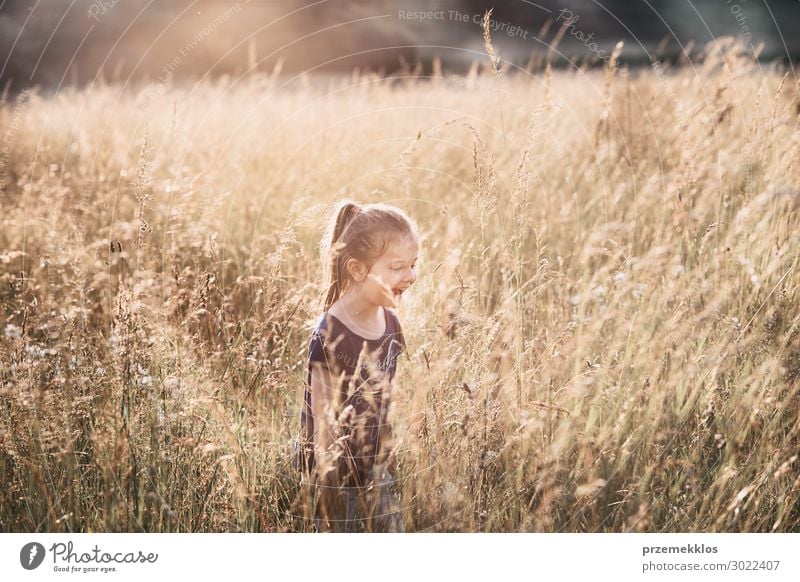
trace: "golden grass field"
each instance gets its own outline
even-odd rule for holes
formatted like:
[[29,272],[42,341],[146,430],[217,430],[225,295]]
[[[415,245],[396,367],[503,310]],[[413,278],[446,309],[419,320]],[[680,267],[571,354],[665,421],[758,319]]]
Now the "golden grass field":
[[319,317],[324,289],[318,246],[327,205],[344,197],[397,204],[418,220],[423,238],[419,279],[399,310],[410,352],[399,364],[394,425],[398,441],[398,483],[407,531],[719,531],[800,532],[800,216],[800,86],[794,72],[757,62],[723,38],[683,66],[591,69],[496,71],[484,63],[467,75],[296,77],[265,73],[186,84],[102,84],[6,97],[0,115],[2,186],[0,232],[0,531],[309,531],[310,506],[290,463],[305,374],[309,322]]

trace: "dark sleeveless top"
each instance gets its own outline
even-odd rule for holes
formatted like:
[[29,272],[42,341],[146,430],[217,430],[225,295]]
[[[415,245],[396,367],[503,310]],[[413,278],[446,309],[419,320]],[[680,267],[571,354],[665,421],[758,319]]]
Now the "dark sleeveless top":
[[389,451],[387,416],[390,399],[387,389],[396,372],[397,358],[405,348],[405,341],[397,315],[384,308],[386,330],[381,337],[373,340],[362,337],[352,331],[328,311],[321,318],[312,334],[309,346],[308,371],[301,416],[301,453],[294,465],[309,471],[314,465],[312,440],[314,431],[311,403],[311,378],[315,362],[329,371],[334,389],[334,416],[342,425],[343,429],[339,436],[348,435],[339,465],[339,476],[344,485],[365,485],[371,468],[375,463],[384,461]]

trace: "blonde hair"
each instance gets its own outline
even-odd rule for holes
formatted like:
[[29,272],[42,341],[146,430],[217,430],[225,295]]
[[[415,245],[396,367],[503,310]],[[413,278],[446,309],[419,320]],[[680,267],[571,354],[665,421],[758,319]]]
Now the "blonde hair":
[[325,312],[339,298],[351,282],[351,278],[346,268],[347,262],[352,258],[364,263],[369,269],[383,254],[394,237],[417,237],[417,224],[402,210],[386,203],[376,203],[361,205],[351,200],[342,200],[333,207],[328,227],[321,241],[321,254],[326,265],[326,277],[329,283],[324,304]]

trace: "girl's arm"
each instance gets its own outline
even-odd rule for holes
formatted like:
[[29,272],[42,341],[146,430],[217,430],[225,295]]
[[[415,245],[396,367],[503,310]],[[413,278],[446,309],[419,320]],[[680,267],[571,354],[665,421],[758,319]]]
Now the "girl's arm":
[[311,378],[311,398],[314,433],[313,437],[316,463],[319,476],[322,477],[333,469],[333,463],[331,458],[332,446],[335,440],[334,432],[335,422],[333,407],[333,384],[330,372],[327,368],[319,364],[313,364]]
[[332,446],[335,440],[334,430],[335,424],[333,401],[333,383],[329,369],[315,362],[312,367],[311,380],[311,398],[314,433],[313,437],[315,461],[318,483],[320,487],[319,504],[319,511],[323,520],[327,520],[331,514],[336,497],[335,489],[337,483],[336,460]]
[[389,451],[386,459],[387,467],[392,475],[396,475],[397,469],[396,447],[398,443],[395,443],[393,429],[388,417],[390,412],[394,412],[392,409],[396,407],[394,400],[394,396],[396,385],[396,379],[392,378],[389,385],[391,402],[390,409],[387,413],[387,416],[385,424],[385,436]]

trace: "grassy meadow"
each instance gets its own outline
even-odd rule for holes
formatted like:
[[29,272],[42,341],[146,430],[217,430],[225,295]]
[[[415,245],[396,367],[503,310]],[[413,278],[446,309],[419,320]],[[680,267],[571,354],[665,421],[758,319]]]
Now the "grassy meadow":
[[734,42],[722,38],[689,62],[628,71],[612,59],[605,68],[493,70],[489,58],[465,75],[322,76],[261,73],[181,83],[104,83],[4,96],[0,115],[0,531],[310,531],[309,497],[290,464],[305,375],[309,324],[320,315],[324,289],[318,245],[327,206],[343,197],[397,204],[418,220],[423,238],[418,280],[399,310],[410,352],[399,363],[394,422],[398,453],[398,483],[407,531],[577,532],[800,531],[800,97],[796,73],[756,61]]

